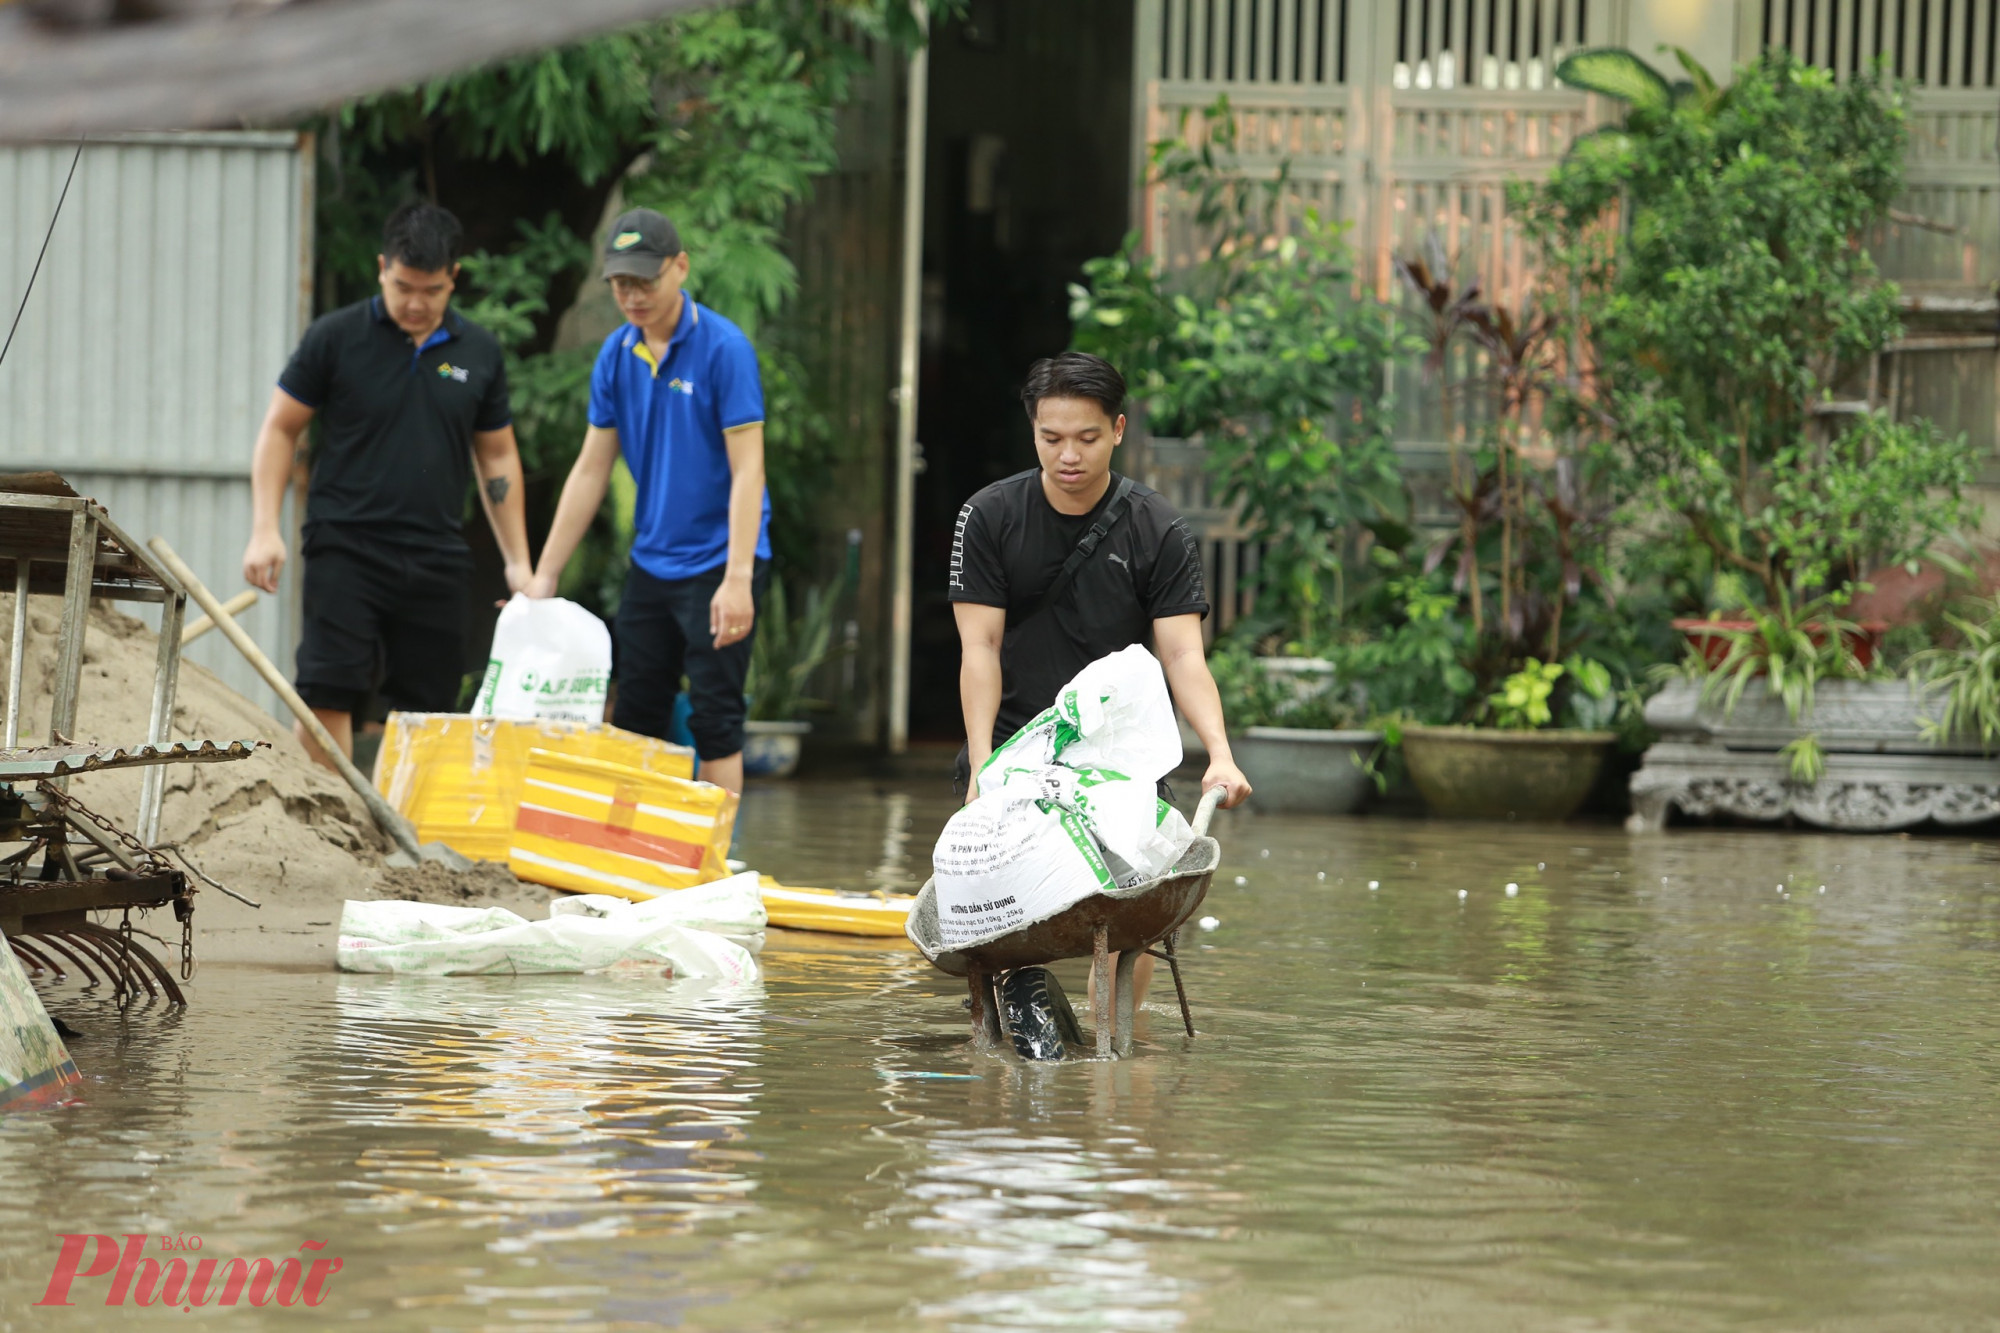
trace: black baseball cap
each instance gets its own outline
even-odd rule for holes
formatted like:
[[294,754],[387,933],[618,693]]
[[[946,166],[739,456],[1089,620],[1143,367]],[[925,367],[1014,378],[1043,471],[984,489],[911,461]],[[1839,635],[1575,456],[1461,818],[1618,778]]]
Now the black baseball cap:
[[654,210],[640,208],[626,211],[613,222],[606,242],[603,272],[607,279],[615,275],[627,275],[650,279],[657,276],[664,262],[681,254],[683,247],[677,229],[671,221]]

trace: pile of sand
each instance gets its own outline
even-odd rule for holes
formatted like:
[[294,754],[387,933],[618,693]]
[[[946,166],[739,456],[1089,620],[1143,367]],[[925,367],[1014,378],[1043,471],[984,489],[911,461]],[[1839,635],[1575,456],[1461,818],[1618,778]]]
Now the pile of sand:
[[[545,916],[549,891],[517,882],[502,866],[482,864],[474,874],[453,877],[435,868],[384,873],[383,860],[393,846],[374,824],[360,798],[336,775],[311,761],[290,730],[203,668],[184,660],[180,670],[172,730],[174,739],[261,740],[270,744],[246,760],[168,766],[160,842],[178,845],[204,873],[263,905],[253,910],[209,889],[196,898],[197,957],[205,961],[330,961],[341,904],[348,899],[397,897],[458,904],[500,905],[534,918]],[[136,745],[146,739],[158,638],[144,623],[101,604],[93,608],[87,634],[75,741]],[[20,732],[24,746],[46,742],[53,691],[58,604],[52,597],[32,600],[23,689],[28,710]],[[79,775],[71,793],[130,832],[135,827],[142,769]],[[0,625],[11,624],[12,596],[0,593]]]

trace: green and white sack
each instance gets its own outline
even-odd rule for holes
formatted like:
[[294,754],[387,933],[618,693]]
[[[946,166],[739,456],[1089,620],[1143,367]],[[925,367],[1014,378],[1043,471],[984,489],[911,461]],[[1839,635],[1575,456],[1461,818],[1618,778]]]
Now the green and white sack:
[[1054,704],[994,751],[980,771],[980,788],[985,792],[989,771],[1012,769],[1038,770],[1058,761],[1071,767],[1107,769],[1146,783],[1156,783],[1179,765],[1184,754],[1171,699],[1159,661],[1142,645],[1134,645],[1089,664],[1058,693]]
[[597,723],[603,722],[612,662],[611,636],[603,621],[583,607],[561,598],[533,599],[515,593],[497,619],[489,662],[472,710],[473,715],[518,720],[552,720]]
[[1178,860],[1194,834],[1180,812],[1157,797],[1155,780],[1137,781],[1115,771],[1095,768],[1074,768],[1060,762],[1038,770],[1011,769],[995,776],[995,794],[1009,800],[1038,802],[1075,813],[1092,836],[1116,886],[1128,888],[1166,873]]
[[1136,886],[1169,872],[1193,837],[1185,820],[1156,796],[1155,783],[1181,761],[1179,736],[1161,667],[1143,647],[1132,647],[1094,662],[1059,693],[1056,704],[1010,738],[980,770],[980,797],[951,817],[934,851],[934,886],[940,934],[944,948],[967,948],[1046,919],[1092,894]]
[[1086,897],[1114,887],[1112,874],[1090,830],[1077,814],[1045,803],[983,796],[952,816],[934,851],[934,881],[941,940],[947,949],[969,947],[1045,919]]

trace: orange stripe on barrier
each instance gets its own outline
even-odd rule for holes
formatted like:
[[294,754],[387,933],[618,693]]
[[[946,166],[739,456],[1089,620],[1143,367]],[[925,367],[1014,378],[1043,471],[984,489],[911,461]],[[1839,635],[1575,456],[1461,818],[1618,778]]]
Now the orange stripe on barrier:
[[699,869],[705,849],[699,845],[610,827],[599,821],[523,804],[519,811],[516,823],[517,832],[538,835],[578,845],[596,848],[691,869]]

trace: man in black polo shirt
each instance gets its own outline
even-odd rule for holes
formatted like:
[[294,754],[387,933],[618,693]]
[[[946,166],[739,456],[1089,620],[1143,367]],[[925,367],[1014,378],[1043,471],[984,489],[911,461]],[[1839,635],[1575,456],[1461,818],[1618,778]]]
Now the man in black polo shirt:
[[[1184,522],[1161,495],[1134,482],[1120,501],[1123,480],[1109,466],[1125,429],[1123,377],[1108,362],[1085,353],[1068,352],[1033,365],[1021,395],[1034,431],[1039,466],[982,489],[965,504],[958,518],[951,560],[949,591],[962,644],[961,699],[968,740],[963,762],[969,795],[976,795],[976,773],[995,747],[1054,702],[1057,691],[1085,666],[1107,654],[1149,641],[1163,668],[1175,702],[1208,751],[1209,763],[1201,788],[1225,787],[1224,805],[1237,805],[1251,789],[1233,761],[1218,693],[1207,667],[1200,622],[1208,611],[1197,545]],[[1081,537],[1098,523],[1108,530],[1067,588],[1044,604]]]
[[[450,310],[461,232],[457,219],[440,207],[418,204],[402,208],[387,222],[379,265],[380,295],[323,316],[310,326],[274,389],[253,457],[253,532],[244,555],[244,577],[255,586],[274,593],[288,553],[279,530],[283,497],[304,431],[319,418],[303,527],[304,625],[297,661],[298,692],[350,755],[353,716],[381,677],[381,695],[393,708],[448,712],[456,707],[463,669],[465,601],[473,564],[460,528],[466,493],[476,467],[482,502],[504,558],[508,587],[522,591],[531,577],[519,462],[500,346],[490,333]],[[317,747],[300,726],[300,738],[317,756]]]

